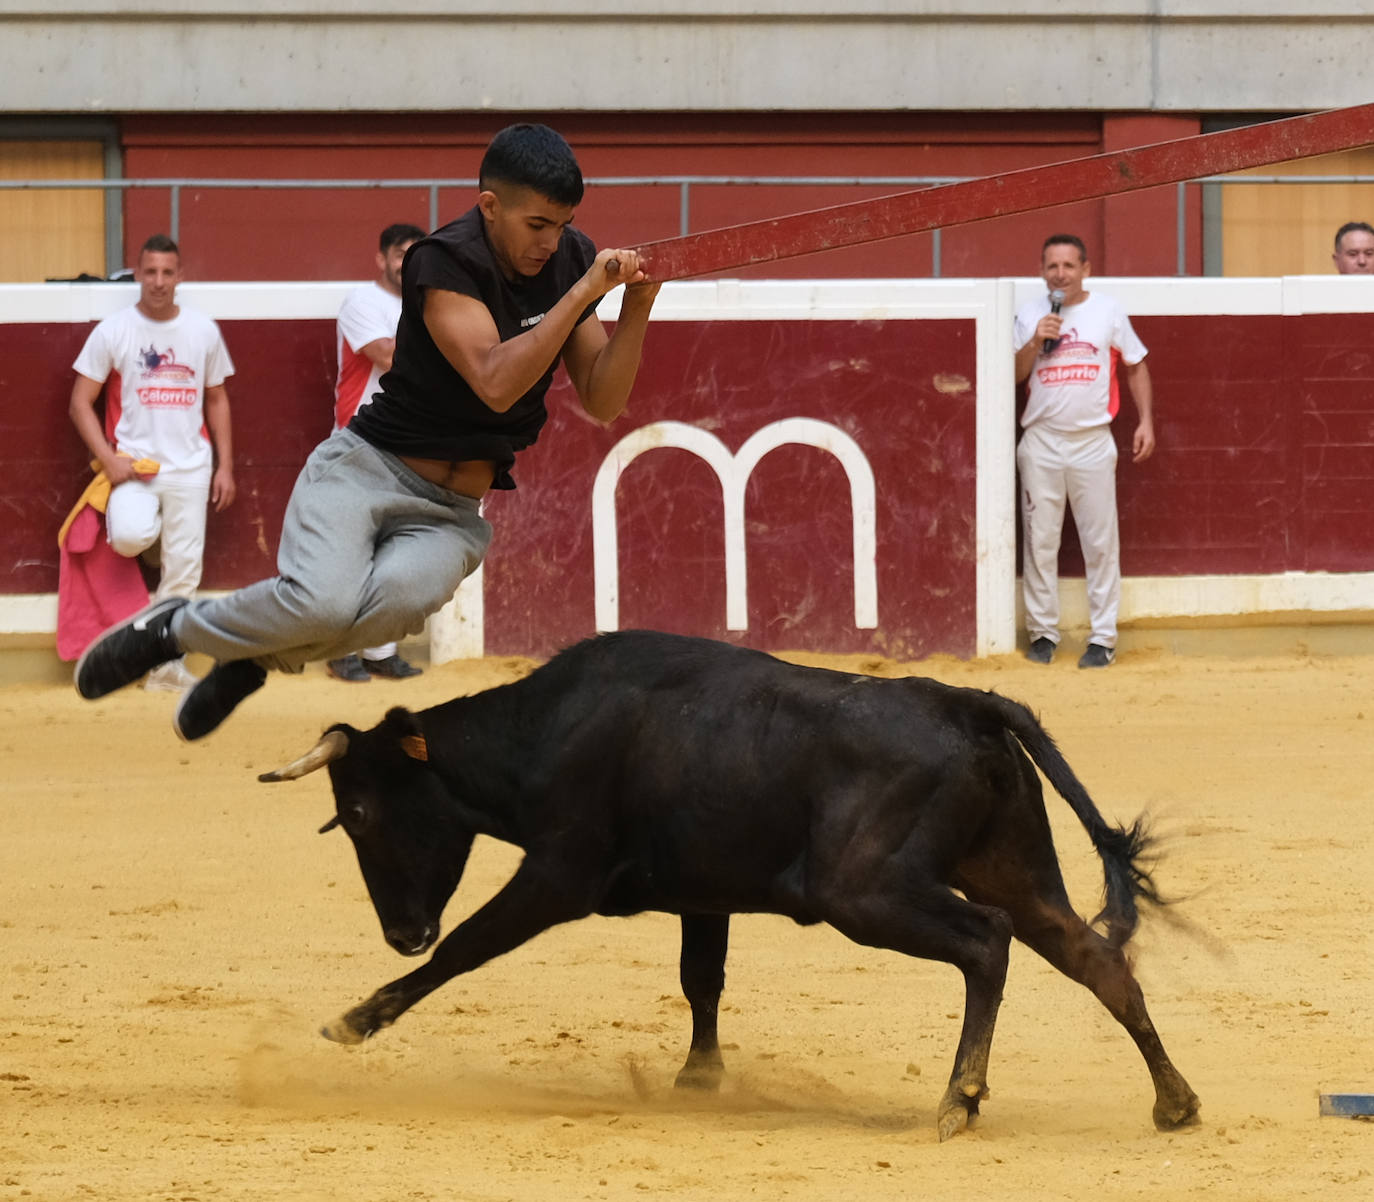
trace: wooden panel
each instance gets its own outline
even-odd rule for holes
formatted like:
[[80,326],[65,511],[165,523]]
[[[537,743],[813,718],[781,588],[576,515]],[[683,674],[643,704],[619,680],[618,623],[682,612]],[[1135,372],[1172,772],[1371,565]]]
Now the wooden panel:
[[[1366,184],[1302,184],[1222,185],[1223,243],[1223,274],[1229,276],[1270,276],[1335,273],[1332,257],[1335,230],[1350,220],[1374,221],[1374,183]],[[1374,146],[1291,161],[1238,174],[1297,176],[1338,175],[1374,175]]]
[[[105,243],[104,202],[101,190],[0,190],[0,280],[7,282],[40,282],[47,278],[71,278],[84,272],[99,276],[105,275]],[[100,179],[104,173],[104,147],[100,141],[0,141],[0,179]]]

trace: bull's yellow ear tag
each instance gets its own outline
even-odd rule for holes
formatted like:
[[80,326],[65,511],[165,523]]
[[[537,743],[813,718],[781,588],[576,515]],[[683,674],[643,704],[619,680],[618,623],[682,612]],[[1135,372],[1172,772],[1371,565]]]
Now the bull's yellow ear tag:
[[411,758],[421,761],[428,761],[428,755],[427,744],[424,736],[402,736],[400,743],[402,750]]

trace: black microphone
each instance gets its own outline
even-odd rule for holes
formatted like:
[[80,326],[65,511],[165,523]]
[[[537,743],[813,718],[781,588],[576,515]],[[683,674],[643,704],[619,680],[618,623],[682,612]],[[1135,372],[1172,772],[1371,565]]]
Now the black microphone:
[[[1050,309],[1051,315],[1059,315],[1065,296],[1063,291],[1056,289],[1050,292],[1049,297],[1051,304]],[[1058,339],[1045,338],[1042,345],[1042,354],[1049,354]]]

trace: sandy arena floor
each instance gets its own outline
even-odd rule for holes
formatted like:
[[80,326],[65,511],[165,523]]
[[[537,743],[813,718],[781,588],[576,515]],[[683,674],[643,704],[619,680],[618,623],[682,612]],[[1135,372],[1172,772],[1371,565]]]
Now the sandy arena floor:
[[[1211,1202],[1374,1198],[1374,1124],[1318,1116],[1318,1091],[1374,1089],[1374,968],[1369,931],[1374,892],[1374,657],[1207,658],[1135,650],[1107,672],[1077,672],[1071,655],[1046,670],[1013,658],[900,665],[845,657],[811,661],[994,688],[1032,704],[1110,818],[1150,809],[1171,841],[1159,878],[1204,939],[1155,919],[1137,937],[1138,972],[1165,1045],[1202,1100],[1202,1125],[1173,1136],[1152,1129],[1150,1082],[1134,1046],[1089,994],[1015,947],[980,1128],[939,1146],[933,1120],[957,1040],[964,991],[954,969],[857,947],[830,931],[758,916],[735,919],[721,1030],[730,1074],[719,1098],[680,1097],[671,1087],[690,1029],[677,982],[675,918],[596,919],[555,931],[439,991],[361,1049],[321,1040],[317,1027],[412,966],[384,946],[345,836],[314,834],[333,810],[324,773],[291,785],[258,785],[256,774],[295,757],[334,719],[369,725],[393,702],[417,708],[514,678],[532,665],[500,659],[445,666],[411,682],[346,686],[318,674],[275,680],[204,746],[181,746],[168,729],[174,697],[131,690],[94,705],[53,684],[0,687],[3,818],[0,874],[0,1199],[219,1199],[866,1199],[1207,1199]],[[1062,860],[1079,910],[1094,912],[1101,869],[1063,801],[1049,800]],[[467,913],[511,872],[511,849],[480,842],[449,918]]]

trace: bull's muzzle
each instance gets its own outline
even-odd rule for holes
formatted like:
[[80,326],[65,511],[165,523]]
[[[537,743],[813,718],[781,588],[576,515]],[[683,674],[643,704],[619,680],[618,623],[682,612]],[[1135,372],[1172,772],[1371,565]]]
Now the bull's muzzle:
[[438,934],[437,927],[428,923],[419,931],[409,930],[395,927],[384,929],[384,939],[395,951],[404,956],[419,956],[433,946]]

